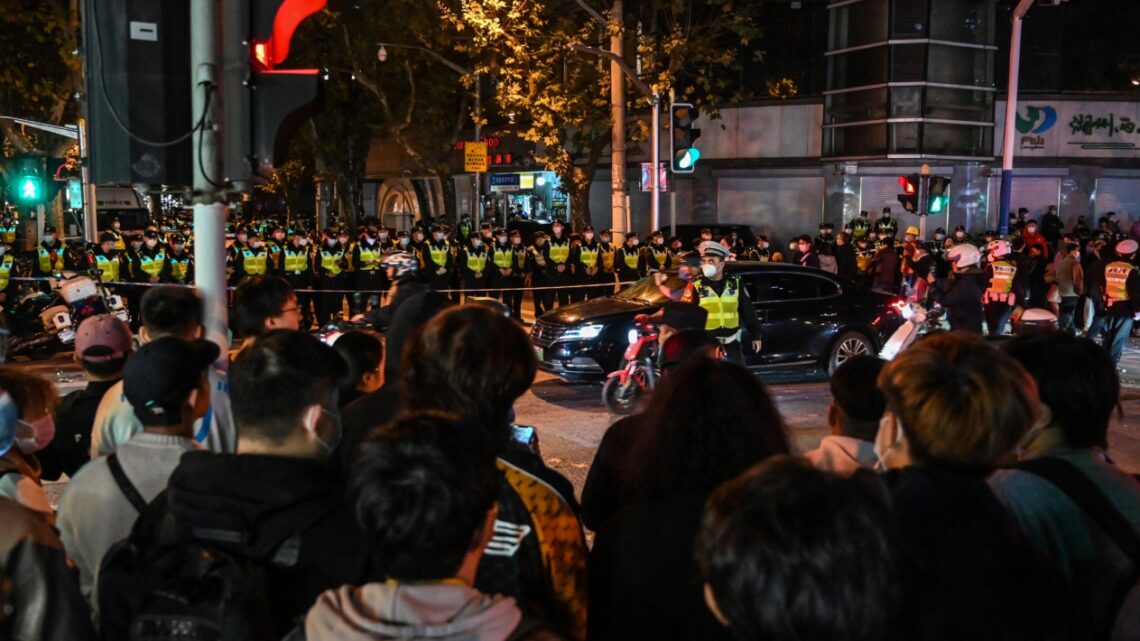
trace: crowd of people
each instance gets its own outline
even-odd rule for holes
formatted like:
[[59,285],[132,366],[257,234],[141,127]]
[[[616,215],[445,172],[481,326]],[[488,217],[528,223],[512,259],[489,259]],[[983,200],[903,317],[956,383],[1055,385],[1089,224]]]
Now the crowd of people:
[[[15,365],[0,365],[0,635],[15,639],[551,640],[668,639],[890,640],[1140,638],[1140,483],[1111,462],[1107,430],[1120,411],[1120,380],[1110,357],[1089,339],[1057,331],[1022,335],[997,347],[965,332],[931,334],[886,363],[870,356],[850,359],[832,376],[828,434],[814,450],[798,454],[771,391],[749,371],[727,360],[724,345],[700,323],[663,333],[661,383],[640,411],[611,425],[599,446],[579,501],[569,481],[544,463],[535,427],[518,425],[513,406],[535,380],[536,362],[528,336],[501,308],[455,302],[429,287],[401,298],[384,338],[350,331],[330,347],[303,329],[296,291],[279,276],[255,276],[239,284],[233,304],[244,337],[227,353],[202,338],[201,306],[194,289],[154,286],[141,298],[142,325],[136,336],[116,317],[93,317],[81,325],[75,353],[91,382],[60,402],[51,383]],[[49,468],[71,478],[54,509],[41,486]]]

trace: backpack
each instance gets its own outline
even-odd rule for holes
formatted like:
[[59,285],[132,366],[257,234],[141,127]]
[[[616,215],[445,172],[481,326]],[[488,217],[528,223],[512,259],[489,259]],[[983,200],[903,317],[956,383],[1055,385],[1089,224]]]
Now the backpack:
[[164,493],[142,512],[130,536],[112,547],[101,564],[98,588],[102,637],[108,641],[275,641],[284,635],[275,622],[281,616],[273,611],[268,600],[267,566],[288,567],[296,563],[300,549],[300,535],[336,507],[323,498],[298,504],[276,514],[264,523],[255,542],[242,531],[188,526],[167,511]]

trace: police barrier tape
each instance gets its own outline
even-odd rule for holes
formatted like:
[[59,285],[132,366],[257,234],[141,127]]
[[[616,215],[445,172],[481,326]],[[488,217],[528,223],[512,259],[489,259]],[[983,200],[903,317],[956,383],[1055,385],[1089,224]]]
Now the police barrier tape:
[[[441,289],[433,290],[440,293],[476,293],[522,291],[522,292],[535,291],[579,289],[595,289],[613,286],[616,289],[639,281],[617,281],[611,282],[550,286],[501,288],[491,288],[487,287],[479,288]],[[105,286],[130,287],[145,287],[172,286],[194,288],[196,285],[181,283],[152,283],[109,281],[101,283]],[[367,289],[306,289],[293,289],[297,293],[340,293],[345,294],[368,293],[375,293],[386,294],[387,291]],[[10,281],[36,282],[59,281],[64,279],[49,277],[11,277]],[[227,291],[233,291],[238,288],[234,286],[227,286]]]

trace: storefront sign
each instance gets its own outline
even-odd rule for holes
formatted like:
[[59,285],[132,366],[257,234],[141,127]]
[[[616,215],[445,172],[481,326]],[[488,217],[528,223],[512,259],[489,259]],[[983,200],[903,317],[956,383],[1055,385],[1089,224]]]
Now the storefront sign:
[[491,191],[496,192],[516,192],[520,190],[520,174],[496,174],[490,176]]
[[[1029,100],[1019,103],[1016,116],[1015,155],[1026,157],[1140,157],[1140,103],[1130,102],[1058,101],[1040,102]],[[998,122],[994,137],[1000,144],[1004,107],[995,108]],[[995,153],[1002,153],[999,147]]]

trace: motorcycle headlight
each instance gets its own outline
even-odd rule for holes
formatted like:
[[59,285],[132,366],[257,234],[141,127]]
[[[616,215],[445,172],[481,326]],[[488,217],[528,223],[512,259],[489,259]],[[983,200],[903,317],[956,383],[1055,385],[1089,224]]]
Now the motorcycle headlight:
[[639,340],[640,336],[638,329],[632,329],[628,331],[627,338],[630,345],[635,344]]
[[601,333],[605,326],[597,323],[591,323],[572,328],[563,333],[560,338],[563,340],[582,340],[595,338]]

